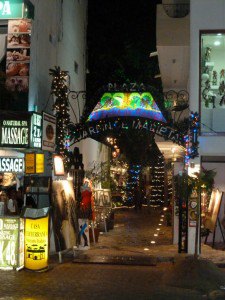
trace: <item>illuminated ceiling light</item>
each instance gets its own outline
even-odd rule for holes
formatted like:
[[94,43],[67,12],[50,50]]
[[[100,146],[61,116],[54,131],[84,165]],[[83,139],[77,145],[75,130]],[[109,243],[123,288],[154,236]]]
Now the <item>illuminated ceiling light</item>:
[[167,209],[169,208],[165,207],[164,206],[163,211],[167,211]]
[[160,223],[157,225],[161,226],[163,224]]
[[155,229],[158,231],[160,231],[160,228]]
[[155,237],[159,236],[157,235],[159,234],[154,234]]
[[155,241],[151,241],[151,244],[155,244],[156,242]]
[[164,215],[161,215],[162,218],[164,218]]
[[144,251],[149,251],[151,249],[147,248],[144,248]]
[[222,43],[219,41],[215,41],[214,44],[216,46],[218,46]]
[[218,33],[217,36],[222,36],[222,33]]

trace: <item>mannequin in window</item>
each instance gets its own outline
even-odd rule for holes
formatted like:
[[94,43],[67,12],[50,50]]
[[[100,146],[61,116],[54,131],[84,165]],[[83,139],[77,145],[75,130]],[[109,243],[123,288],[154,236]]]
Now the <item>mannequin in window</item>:
[[92,191],[90,182],[88,179],[84,179],[84,182],[82,186],[81,187],[81,199],[80,208],[82,215],[83,213],[84,218],[92,219]]

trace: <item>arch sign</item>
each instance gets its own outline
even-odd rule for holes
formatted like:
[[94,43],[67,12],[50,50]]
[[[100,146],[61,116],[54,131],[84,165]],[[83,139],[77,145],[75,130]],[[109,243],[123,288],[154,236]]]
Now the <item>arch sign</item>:
[[123,130],[144,130],[153,134],[156,134],[163,137],[167,140],[170,140],[178,144],[183,146],[185,145],[184,140],[184,135],[176,130],[167,126],[161,122],[152,120],[127,118],[125,119],[118,118],[110,120],[108,119],[101,120],[94,122],[90,122],[82,124],[70,125],[69,126],[70,137],[71,143],[75,143],[81,140],[89,137],[94,138],[101,134],[106,134]]
[[126,85],[126,90],[123,85],[121,91],[118,91],[118,87],[110,86],[107,91],[103,95],[89,116],[86,122],[73,125],[74,124],[69,125],[70,143],[75,143],[87,137],[96,138],[100,135],[127,130],[144,130],[153,134],[156,134],[163,137],[167,140],[170,140],[180,145],[185,145],[184,138],[184,134],[175,129],[167,126],[167,121],[158,106],[151,92],[141,89],[135,92],[132,88],[129,90]]

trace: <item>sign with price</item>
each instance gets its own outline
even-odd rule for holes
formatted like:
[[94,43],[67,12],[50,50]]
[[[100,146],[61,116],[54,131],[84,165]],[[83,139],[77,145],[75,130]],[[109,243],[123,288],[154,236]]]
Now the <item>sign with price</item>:
[[19,247],[19,239],[20,223],[20,219],[18,218],[0,218],[0,268],[3,269],[10,269],[17,268],[18,266],[18,259],[19,255],[18,251]]

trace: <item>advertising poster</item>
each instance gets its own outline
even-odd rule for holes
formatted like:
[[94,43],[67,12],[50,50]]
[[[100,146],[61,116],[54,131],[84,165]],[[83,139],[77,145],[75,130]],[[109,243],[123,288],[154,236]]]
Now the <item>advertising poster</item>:
[[0,268],[3,269],[12,269],[17,267],[18,263],[18,240],[19,222],[19,218],[0,218]]
[[56,117],[53,116],[44,112],[43,113],[43,131],[42,146],[42,150],[45,150],[53,152],[55,149],[56,130]]
[[205,228],[210,229],[208,230],[212,231],[215,229],[219,212],[222,198],[223,193],[218,190],[213,190],[212,194],[211,195],[208,211],[206,214],[204,224]]
[[48,238],[49,240],[48,230],[49,216],[43,218],[37,219],[32,219],[26,218],[25,223],[25,268],[32,270],[39,270],[44,269],[48,267]]
[[71,248],[76,245],[77,229],[76,203],[75,198],[72,181],[66,180],[62,180],[58,181],[53,181],[52,186],[52,196],[53,218],[53,224],[55,240],[56,251],[62,251]]
[[8,91],[15,92],[28,92],[29,86],[29,77],[30,55],[30,50],[31,28],[31,21],[26,19],[20,19],[16,20],[9,20],[8,23],[7,49],[6,60],[6,87]]

